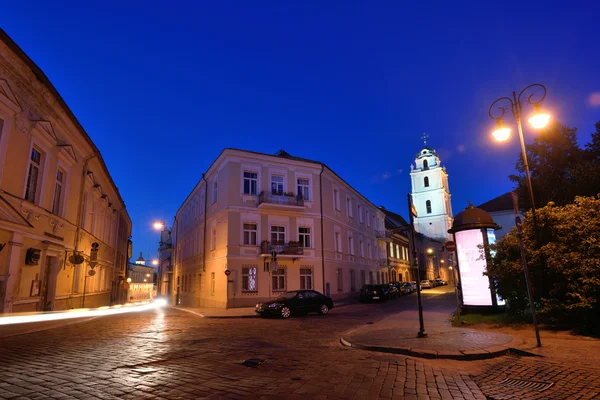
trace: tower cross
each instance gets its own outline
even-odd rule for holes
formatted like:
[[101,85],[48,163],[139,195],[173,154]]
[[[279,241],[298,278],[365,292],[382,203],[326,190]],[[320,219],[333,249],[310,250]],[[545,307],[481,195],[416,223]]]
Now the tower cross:
[[422,137],[421,138],[423,139],[424,143],[425,147],[426,145],[427,138],[430,136],[426,133],[423,133]]

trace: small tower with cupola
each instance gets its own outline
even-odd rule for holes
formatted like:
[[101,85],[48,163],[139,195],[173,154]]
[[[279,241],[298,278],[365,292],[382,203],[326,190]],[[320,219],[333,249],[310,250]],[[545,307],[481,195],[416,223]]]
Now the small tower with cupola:
[[415,163],[411,165],[412,200],[417,212],[417,216],[414,220],[416,231],[432,238],[445,241],[449,240],[450,236],[447,232],[452,226],[453,218],[452,219],[451,196],[448,184],[448,175],[445,168],[441,166],[441,162],[435,150],[428,147],[426,143],[428,135],[424,134],[422,138],[424,142],[423,150],[416,154]]

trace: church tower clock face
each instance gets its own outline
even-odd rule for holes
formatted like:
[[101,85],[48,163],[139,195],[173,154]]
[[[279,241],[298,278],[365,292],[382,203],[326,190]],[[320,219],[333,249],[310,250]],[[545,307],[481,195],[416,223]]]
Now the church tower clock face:
[[414,220],[416,230],[428,237],[445,241],[450,240],[450,236],[447,232],[451,227],[453,222],[450,194],[448,183],[448,175],[445,168],[441,166],[441,162],[435,150],[427,146],[428,135],[423,134],[424,147],[416,154],[414,164],[411,164],[411,171],[412,199],[418,215]]

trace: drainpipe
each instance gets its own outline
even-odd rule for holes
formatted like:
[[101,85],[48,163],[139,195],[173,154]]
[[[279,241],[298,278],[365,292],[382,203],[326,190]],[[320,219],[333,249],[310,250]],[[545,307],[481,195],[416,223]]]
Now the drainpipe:
[[206,244],[207,224],[207,212],[208,194],[207,190],[208,188],[208,184],[206,179],[205,178],[205,173],[202,173],[202,180],[204,181],[205,185],[205,191],[204,218],[204,227],[203,248],[203,272],[206,272]]
[[321,225],[321,236],[322,268],[322,286],[323,294],[325,294],[325,266],[324,243],[324,227],[323,206],[322,183],[322,175],[324,171],[324,166],[325,165],[321,164],[322,169],[319,175],[320,193],[320,203]]
[[76,232],[74,249],[74,253],[77,254],[78,250],[81,225],[84,192],[87,173],[87,169],[89,160],[95,157],[97,155],[93,154],[85,158],[83,167],[82,172],[82,180],[80,185],[79,204],[76,225],[77,227]]

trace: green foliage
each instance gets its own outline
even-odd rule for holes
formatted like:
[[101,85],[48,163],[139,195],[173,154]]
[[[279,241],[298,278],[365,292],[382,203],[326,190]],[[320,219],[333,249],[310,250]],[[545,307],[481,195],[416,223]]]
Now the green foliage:
[[[574,203],[563,206],[557,206],[552,203],[537,210],[538,226],[540,241],[539,248],[536,244],[531,217],[531,213],[527,213],[523,222],[523,241],[537,308],[543,321],[555,324],[565,324],[582,328],[600,333],[600,196],[594,197],[576,197]],[[496,256],[488,266],[488,274],[492,276],[498,294],[507,301],[510,312],[514,314],[526,314],[529,308],[517,230],[515,228],[495,245]]]
[[[592,133],[591,141],[583,149],[578,146],[576,128],[569,128],[557,123],[553,123],[546,129],[538,133],[531,144],[526,145],[527,159],[528,159],[536,207],[541,207],[550,202],[560,205],[570,204],[576,196],[594,196],[600,193],[600,120],[596,125],[596,132]],[[531,207],[529,199],[523,159],[520,153],[516,166],[519,174],[509,176],[511,180],[517,184],[517,190],[520,194],[521,206],[526,209]]]

